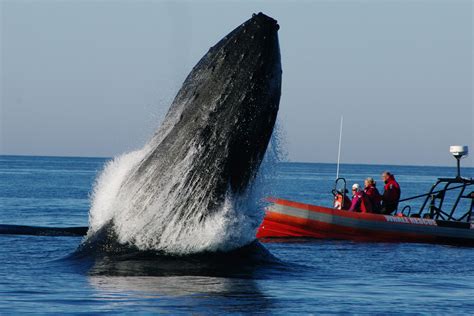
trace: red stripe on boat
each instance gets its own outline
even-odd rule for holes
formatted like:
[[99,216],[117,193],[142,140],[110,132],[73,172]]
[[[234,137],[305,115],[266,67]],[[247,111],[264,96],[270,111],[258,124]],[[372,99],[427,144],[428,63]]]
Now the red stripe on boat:
[[346,239],[360,241],[421,242],[474,244],[474,229],[455,227],[448,225],[439,226],[435,220],[419,218],[393,216],[377,214],[351,212],[275,198],[269,198],[270,205],[266,208],[266,216],[257,233],[257,238],[282,237],[304,237],[338,239]]

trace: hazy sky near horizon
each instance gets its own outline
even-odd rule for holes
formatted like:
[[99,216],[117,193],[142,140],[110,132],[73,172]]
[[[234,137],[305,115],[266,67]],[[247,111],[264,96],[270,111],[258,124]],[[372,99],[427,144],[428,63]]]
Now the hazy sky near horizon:
[[453,165],[454,160],[447,151],[452,144],[468,144],[473,152],[466,165],[474,166],[473,43],[473,1],[184,1],[174,2],[152,1],[23,1],[0,0],[1,20],[0,30],[1,62],[0,154],[96,156],[112,156],[141,147],[158,126],[187,74],[212,45],[256,12],[262,11],[278,20],[283,70],[283,83],[279,119],[290,161],[332,162],[336,160],[340,116],[344,115],[344,127],[342,161],[350,163]]

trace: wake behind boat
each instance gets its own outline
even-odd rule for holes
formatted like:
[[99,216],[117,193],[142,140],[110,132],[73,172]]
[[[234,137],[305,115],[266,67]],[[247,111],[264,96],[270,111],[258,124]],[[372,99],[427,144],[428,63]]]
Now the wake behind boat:
[[[453,178],[439,178],[428,193],[400,200],[402,202],[425,198],[417,212],[412,212],[412,207],[408,204],[400,212],[396,211],[393,215],[353,212],[297,202],[274,197],[268,199],[271,204],[266,208],[266,214],[257,234],[257,238],[305,238],[341,239],[359,241],[386,242],[408,242],[454,244],[470,246],[474,246],[474,222],[472,218],[474,205],[474,191],[470,191],[474,183],[474,179],[463,178],[460,174],[460,159],[467,154],[467,146],[454,146],[450,149],[458,162],[458,175]],[[448,194],[456,193],[450,203],[446,203]],[[337,179],[335,187],[341,179],[344,184],[343,192],[345,192],[345,181],[342,177]],[[341,190],[334,189],[334,195],[340,194]]]

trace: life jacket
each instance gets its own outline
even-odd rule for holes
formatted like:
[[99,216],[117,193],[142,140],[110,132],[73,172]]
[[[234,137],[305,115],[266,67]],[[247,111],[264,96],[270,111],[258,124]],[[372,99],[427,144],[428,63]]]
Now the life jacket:
[[372,213],[373,211],[372,203],[368,196],[364,192],[360,192],[362,196],[361,197],[360,211],[363,213]]
[[349,210],[356,212],[367,213],[372,213],[373,211],[372,204],[370,200],[366,194],[362,191],[360,191],[355,193],[352,200],[351,205]]
[[390,175],[390,176],[385,183],[384,190],[382,205],[385,208],[389,211],[393,211],[393,210],[397,209],[399,200],[401,195],[401,192],[400,187],[398,183],[395,179],[393,175]]
[[377,212],[381,207],[382,197],[379,192],[377,188],[374,186],[369,186],[364,189],[364,191],[370,201],[372,205],[372,210],[373,212]]

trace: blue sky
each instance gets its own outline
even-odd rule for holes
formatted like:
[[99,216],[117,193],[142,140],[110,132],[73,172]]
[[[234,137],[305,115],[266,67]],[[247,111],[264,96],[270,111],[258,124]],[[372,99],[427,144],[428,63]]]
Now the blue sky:
[[[0,154],[96,156],[113,156],[142,146],[159,124],[185,77],[210,46],[256,12],[261,11],[279,20],[283,71],[283,84],[279,118],[289,157],[292,161],[334,162],[336,158],[340,115],[345,115],[342,162],[396,164],[452,165],[454,161],[448,151],[450,144],[467,144],[474,150],[473,121],[473,5],[471,1],[281,1],[172,2],[152,1],[8,1],[1,1],[1,71]],[[465,163],[472,166],[474,160],[471,156]]]

